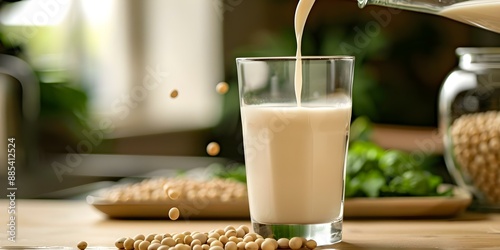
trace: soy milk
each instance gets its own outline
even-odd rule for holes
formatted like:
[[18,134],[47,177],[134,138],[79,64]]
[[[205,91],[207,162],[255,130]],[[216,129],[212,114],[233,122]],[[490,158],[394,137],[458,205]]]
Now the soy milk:
[[243,126],[246,165],[249,200],[252,219],[259,223],[272,224],[316,224],[337,221],[342,216],[343,178],[349,125],[351,116],[351,102],[349,96],[339,95],[334,104],[318,107],[304,107],[301,102],[302,80],[301,41],[306,19],[315,1],[311,0],[300,0],[295,14],[295,28],[297,43],[297,49],[294,80],[297,105],[285,107],[266,105],[256,105],[242,106],[241,111]]
[[324,223],[336,220],[341,214],[341,202],[343,195],[343,174],[348,130],[351,114],[351,104],[349,100],[334,107],[309,108],[299,107],[247,106],[242,107],[242,115],[246,165],[249,201],[253,219],[260,223],[303,224]]
[[450,7],[447,7],[438,14],[455,20],[486,29],[500,33],[500,1],[496,0],[484,0],[482,1],[473,1],[456,4]]

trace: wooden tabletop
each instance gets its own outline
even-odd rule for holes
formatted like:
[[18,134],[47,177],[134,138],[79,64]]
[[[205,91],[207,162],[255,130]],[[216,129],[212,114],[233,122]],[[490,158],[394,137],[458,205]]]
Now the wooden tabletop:
[[[9,223],[8,200],[0,200],[0,219],[2,226],[0,233],[0,245],[4,247],[11,246],[18,246],[70,247],[75,249],[78,242],[84,240],[88,242],[90,249],[105,248],[114,249],[114,241],[121,237],[132,237],[137,234],[141,234],[192,231],[206,231],[217,228],[223,228],[228,225],[250,225],[249,221],[213,221],[201,220],[179,221],[157,220],[111,220],[84,201],[50,200],[16,200],[16,242],[9,242],[6,222]],[[500,249],[500,214],[480,214],[467,213],[451,219],[403,220],[360,220],[346,219],[344,224],[343,243],[321,248],[328,249],[395,249],[399,248],[416,249]]]

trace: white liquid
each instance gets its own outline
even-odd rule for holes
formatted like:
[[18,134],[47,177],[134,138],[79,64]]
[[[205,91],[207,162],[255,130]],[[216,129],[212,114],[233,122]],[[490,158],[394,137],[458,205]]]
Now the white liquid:
[[295,71],[295,93],[297,106],[282,107],[263,105],[242,106],[241,111],[244,139],[245,156],[249,201],[252,219],[260,223],[269,224],[317,224],[337,221],[342,217],[343,182],[347,143],[351,113],[351,102],[349,96],[341,95],[334,99],[336,103],[324,104],[328,107],[301,107],[302,78],[301,45],[303,31],[307,17],[315,1],[311,0],[300,0],[295,13],[295,28],[297,43],[297,49]]
[[302,72],[301,49],[301,42],[304,28],[306,21],[311,9],[314,4],[315,0],[300,0],[296,9],[294,22],[296,39],[297,45],[296,56],[295,73],[295,77],[294,81],[295,85],[295,93],[297,102],[297,106],[301,106],[302,79]]
[[301,107],[245,106],[241,109],[243,128],[249,201],[252,218],[258,222],[270,224],[276,223],[285,224],[309,224],[333,222],[339,219],[342,211],[343,185],[343,178],[348,130],[351,116],[351,104],[348,97],[346,102],[340,103],[334,107],[309,108]]
[[500,33],[500,1],[496,0],[492,0],[488,1],[475,1],[460,3],[444,9],[439,14],[446,17],[462,22]]

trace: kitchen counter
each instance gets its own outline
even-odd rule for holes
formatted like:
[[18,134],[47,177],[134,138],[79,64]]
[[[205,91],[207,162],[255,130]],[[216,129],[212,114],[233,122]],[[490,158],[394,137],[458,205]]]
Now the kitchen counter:
[[[64,200],[16,200],[16,243],[8,241],[9,205],[8,200],[4,199],[0,201],[0,220],[3,228],[0,232],[0,245],[4,247],[9,246],[38,246],[70,247],[75,249],[78,242],[84,240],[88,242],[89,249],[106,248],[114,249],[114,241],[121,237],[131,237],[140,234],[193,231],[206,231],[216,228],[223,228],[228,225],[245,225],[250,226],[250,222],[246,220],[237,221],[231,220],[192,220],[188,221],[150,220],[111,220],[84,201]],[[488,214],[466,213],[457,217],[447,219],[381,220],[364,220],[346,219],[344,223],[344,234],[342,243],[322,248],[327,249],[394,249],[398,248],[419,249],[500,249],[500,214]]]

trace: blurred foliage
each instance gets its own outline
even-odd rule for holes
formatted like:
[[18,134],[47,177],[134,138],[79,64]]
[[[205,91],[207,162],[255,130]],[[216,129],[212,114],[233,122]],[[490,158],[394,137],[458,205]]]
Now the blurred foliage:
[[345,197],[376,197],[399,196],[445,196],[452,195],[451,188],[444,191],[437,189],[443,182],[442,177],[431,173],[427,168],[433,167],[425,164],[427,161],[422,162],[414,160],[413,154],[394,149],[384,150],[379,146],[371,142],[361,141],[356,141],[351,144],[349,148],[346,167],[345,192]]
[[22,50],[20,45],[12,45],[5,42],[3,42],[7,40],[6,39],[0,29],[0,54],[4,54],[16,56],[20,55]]
[[355,141],[369,141],[372,133],[372,130],[373,126],[370,120],[366,116],[362,116],[357,118],[351,123],[349,140],[350,142]]
[[243,183],[246,183],[246,172],[245,167],[243,164],[233,163],[235,164],[230,164],[226,166],[220,165],[216,165],[210,166],[212,171],[212,175],[215,177],[223,179],[227,179],[232,180]]
[[228,164],[218,163],[213,163],[206,167],[197,168],[188,170],[184,170],[180,169],[176,170],[175,177],[183,178],[202,179],[210,179],[214,178],[230,180],[246,184],[246,174],[245,165],[239,163],[233,162]]
[[400,150],[391,149],[385,150],[371,141],[369,137],[372,127],[369,120],[365,117],[360,117],[355,120],[351,126],[350,147],[349,145],[346,167],[345,192],[345,197],[376,197],[399,196],[447,196],[452,195],[452,189],[439,190],[438,188],[443,182],[442,177],[431,172],[431,170],[439,163],[437,155],[424,155],[420,152],[404,152]]
[[[70,137],[78,138],[84,128],[88,128],[88,120],[89,116],[87,107],[88,99],[86,92],[66,78],[65,73],[59,73],[55,78],[53,72],[35,72],[38,78],[40,93],[40,105],[39,124],[42,131],[51,129],[59,131],[59,133],[70,133]],[[0,53],[16,56],[30,63],[23,52],[23,48],[21,44],[10,44],[0,28]]]
[[40,81],[40,94],[41,102],[40,119],[49,120],[58,120],[65,127],[75,135],[81,134],[82,129],[89,127],[88,121],[89,115],[87,106],[88,100],[87,94],[81,89],[72,85],[68,81],[48,82],[44,82]]

